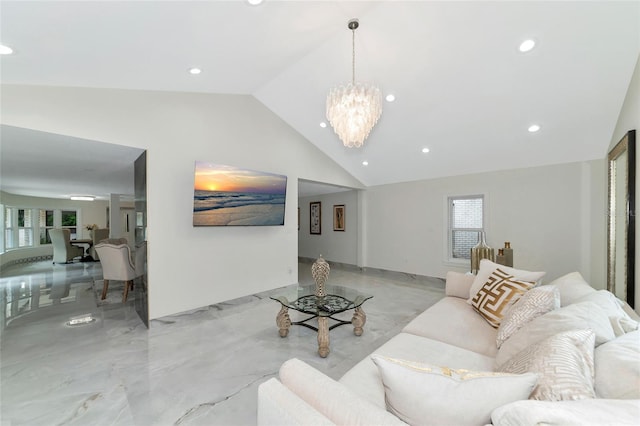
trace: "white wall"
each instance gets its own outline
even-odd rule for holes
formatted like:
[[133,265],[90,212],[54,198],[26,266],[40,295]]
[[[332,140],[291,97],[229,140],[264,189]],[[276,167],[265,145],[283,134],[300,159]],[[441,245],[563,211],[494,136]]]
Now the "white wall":
[[[197,94],[141,91],[4,85],[1,94],[1,119],[4,124],[147,149],[149,315],[151,319],[297,282],[297,179],[301,178],[343,186],[358,187],[362,185],[251,96]],[[288,175],[285,227],[192,227],[194,163],[198,159]]]
[[591,259],[591,247],[595,244],[604,247],[602,232],[598,231],[594,242],[591,233],[592,228],[603,226],[604,207],[597,211],[591,207],[594,199],[602,199],[604,160],[478,174],[371,187],[364,192],[367,213],[365,266],[443,278],[449,270],[468,271],[469,265],[456,266],[446,262],[447,196],[485,194],[487,239],[489,245],[495,248],[503,247],[504,241],[510,241],[514,252],[514,266],[522,269],[547,271],[547,282],[568,272],[579,271],[595,286],[602,287],[604,257]]
[[[611,141],[609,148],[610,149],[618,142],[619,142],[627,131],[636,129],[636,209],[640,200],[637,193],[640,188],[640,158],[638,137],[640,137],[640,56],[639,56],[630,85],[627,92]],[[635,273],[636,292],[635,293],[635,306],[637,311],[640,311],[640,268],[638,268],[640,257],[640,225],[636,218],[636,232],[635,245],[636,249],[635,262],[636,266]]]
[[[85,229],[85,225],[97,224],[101,227],[106,226],[106,212],[107,202],[97,200],[92,202],[86,201],[74,201],[62,199],[21,196],[4,192],[0,192],[0,204],[12,207],[41,208],[54,209],[70,209],[79,211],[78,224],[79,238],[90,238],[90,232]],[[4,253],[0,253],[0,265],[4,265],[11,261],[23,258],[51,255],[54,253],[51,245],[39,247],[16,249]]]
[[[299,198],[301,224],[298,239],[298,252],[299,256],[310,258],[317,258],[321,253],[326,260],[357,266],[358,261],[358,238],[359,218],[360,214],[358,210],[358,190],[348,191],[318,196]],[[321,201],[321,235],[310,234],[309,202]],[[333,205],[345,205],[345,231],[333,231],[333,209]]]

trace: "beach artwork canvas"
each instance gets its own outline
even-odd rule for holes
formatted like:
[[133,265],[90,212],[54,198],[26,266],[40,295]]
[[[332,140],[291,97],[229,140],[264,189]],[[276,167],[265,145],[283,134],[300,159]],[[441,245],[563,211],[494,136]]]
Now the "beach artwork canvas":
[[195,169],[193,219],[193,226],[257,226],[284,225],[287,176],[200,161],[196,161]]

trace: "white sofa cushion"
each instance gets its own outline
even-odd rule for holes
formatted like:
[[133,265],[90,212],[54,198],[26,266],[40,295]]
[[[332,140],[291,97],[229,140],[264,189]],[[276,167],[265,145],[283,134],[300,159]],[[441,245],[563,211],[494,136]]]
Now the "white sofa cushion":
[[591,292],[575,300],[575,303],[579,303],[585,301],[591,301],[597,304],[605,311],[609,318],[615,335],[618,336],[633,331],[638,330],[638,322],[632,319],[624,310],[622,302],[617,299],[614,294],[606,290],[600,290]]
[[558,309],[545,314],[533,320],[525,325],[502,344],[496,356],[496,365],[499,367],[509,360],[519,352],[528,347],[560,332],[581,329],[592,329],[595,334],[595,342],[596,346],[615,338],[609,319],[606,314],[599,306],[592,302],[582,302]]
[[597,396],[601,398],[620,399],[640,399],[640,331],[633,331],[601,345],[595,351],[595,388]]
[[497,332],[496,343],[498,348],[512,335],[516,332],[523,326],[534,319],[544,314],[560,307],[560,295],[556,286],[541,286],[528,291],[513,305],[506,312],[503,317]]
[[498,328],[506,311],[527,291],[535,286],[535,282],[518,280],[498,268],[490,274],[487,280],[472,299],[472,306],[492,327]]
[[549,284],[557,287],[560,291],[561,307],[569,305],[573,303],[578,299],[590,293],[595,292],[595,289],[593,288],[587,283],[579,272],[573,272],[558,278],[550,283]]
[[608,425],[637,425],[640,418],[640,400],[589,399],[591,400],[563,401],[556,402],[531,400],[523,401],[517,401],[498,408],[491,414],[492,424],[496,426],[534,425],[563,426]]
[[296,426],[304,424],[310,424],[320,426],[336,425],[276,379],[272,378],[258,386],[258,393],[257,426]]
[[495,408],[517,400],[527,399],[537,381],[537,375],[529,373],[518,375],[490,372],[481,372],[453,369],[380,356],[374,354],[371,358],[380,371],[385,390],[387,409],[402,420],[411,425],[481,425],[489,422],[491,413]]
[[456,297],[466,299],[468,299],[471,286],[475,278],[475,276],[471,274],[459,273],[460,272],[448,271],[446,277],[445,295],[451,297]]
[[279,376],[282,383],[319,412],[333,422],[339,425],[358,425],[367,426],[372,424],[383,425],[392,425],[403,424],[400,420],[385,410],[375,406],[370,402],[360,397],[345,386],[330,378],[302,361],[294,358],[287,361],[280,367]]
[[595,398],[594,383],[594,346],[595,336],[592,330],[573,330],[552,336],[521,351],[500,367],[500,371],[517,374],[532,372],[538,374],[539,380],[531,395],[531,399],[555,401]]
[[411,321],[402,331],[408,333],[433,339],[488,356],[495,357],[497,352],[496,341],[497,330],[491,326],[463,299],[452,297],[445,297]]
[[[480,371],[492,371],[494,363],[493,358],[438,341],[406,333],[400,333],[373,352],[377,354],[389,357],[428,363],[456,368],[465,368]],[[378,369],[370,358],[366,357],[346,373],[339,381],[354,392],[381,408],[385,409],[385,392]],[[469,309],[472,309],[463,299],[457,299]]]
[[499,268],[507,274],[511,275],[514,279],[524,281],[529,281],[538,283],[544,276],[547,272],[535,272],[517,269],[498,264],[487,259],[482,259],[480,262],[480,267],[472,285],[470,291],[468,302],[470,304],[477,293],[487,281],[489,277],[495,270]]

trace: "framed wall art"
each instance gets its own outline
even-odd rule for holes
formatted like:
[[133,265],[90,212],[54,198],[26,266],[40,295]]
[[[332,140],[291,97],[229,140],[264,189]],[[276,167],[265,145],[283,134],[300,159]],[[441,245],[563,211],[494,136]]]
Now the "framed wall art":
[[310,234],[321,234],[321,202],[310,202]]
[[334,231],[345,231],[345,205],[333,205],[333,223]]

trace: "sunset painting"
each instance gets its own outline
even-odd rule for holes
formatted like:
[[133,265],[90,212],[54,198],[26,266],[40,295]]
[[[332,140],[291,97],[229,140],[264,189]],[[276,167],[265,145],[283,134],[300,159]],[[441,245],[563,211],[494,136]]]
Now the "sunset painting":
[[200,161],[196,161],[195,168],[193,226],[239,226],[284,225],[286,190],[287,180],[286,176]]

